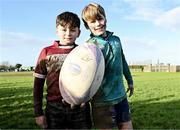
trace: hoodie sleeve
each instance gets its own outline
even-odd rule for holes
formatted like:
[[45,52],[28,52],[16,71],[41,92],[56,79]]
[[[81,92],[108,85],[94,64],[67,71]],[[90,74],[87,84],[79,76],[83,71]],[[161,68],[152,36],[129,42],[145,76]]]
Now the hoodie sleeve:
[[125,58],[122,47],[121,50],[122,55],[121,53],[122,56],[123,68],[123,73],[125,77],[125,79],[126,79],[128,84],[133,84],[133,79],[128,65]]

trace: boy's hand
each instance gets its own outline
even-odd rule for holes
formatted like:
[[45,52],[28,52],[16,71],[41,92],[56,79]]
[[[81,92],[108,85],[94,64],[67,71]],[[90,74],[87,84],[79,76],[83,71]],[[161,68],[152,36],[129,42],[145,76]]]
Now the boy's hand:
[[47,126],[46,120],[44,115],[42,116],[40,116],[35,118],[36,122],[37,125],[44,129],[48,127]]
[[[85,105],[85,103],[81,103],[80,106],[82,109]],[[75,105],[73,104],[71,104],[71,109],[74,109]]]
[[[82,109],[85,105],[85,103],[81,103],[80,106]],[[74,110],[75,105],[74,104],[70,104],[72,110],[73,108]],[[63,98],[62,101],[63,104],[68,104]]]
[[81,103],[80,107],[83,108],[85,105],[85,103]]
[[134,86],[131,84],[129,84],[126,92],[129,92],[130,91],[129,97],[131,97],[134,93]]

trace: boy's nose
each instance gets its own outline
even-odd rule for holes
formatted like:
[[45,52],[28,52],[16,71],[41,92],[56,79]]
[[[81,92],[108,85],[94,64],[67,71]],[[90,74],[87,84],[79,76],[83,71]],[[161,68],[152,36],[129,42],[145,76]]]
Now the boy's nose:
[[97,26],[101,24],[100,23],[97,19],[95,22],[95,26],[96,24]]

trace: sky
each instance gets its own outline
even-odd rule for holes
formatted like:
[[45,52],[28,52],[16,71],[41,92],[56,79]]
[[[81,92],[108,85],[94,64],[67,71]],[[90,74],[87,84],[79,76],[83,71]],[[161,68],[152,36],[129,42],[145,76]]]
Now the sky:
[[[59,40],[55,33],[55,22],[56,16],[65,11],[71,11],[77,14],[81,18],[81,12],[85,6],[92,2],[100,4],[105,10],[107,18],[107,30],[114,32],[114,34],[120,37],[124,53],[128,64],[153,64],[160,63],[176,65],[180,65],[180,0],[0,0],[0,64],[7,62],[11,65],[16,65],[18,62],[24,66],[35,66],[40,52],[46,46],[52,45],[54,40]],[[81,35],[76,41],[77,44],[83,44],[89,37],[90,31],[86,30],[81,19]]]

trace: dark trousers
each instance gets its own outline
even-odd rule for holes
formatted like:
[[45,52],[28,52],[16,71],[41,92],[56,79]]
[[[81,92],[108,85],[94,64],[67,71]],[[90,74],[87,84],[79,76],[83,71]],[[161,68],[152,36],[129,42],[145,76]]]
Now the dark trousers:
[[76,106],[72,109],[69,104],[65,104],[61,102],[48,102],[46,108],[46,120],[48,125],[48,129],[90,129],[92,125],[91,121],[90,110],[90,104],[88,103],[86,103],[86,105],[82,107],[78,106]]

